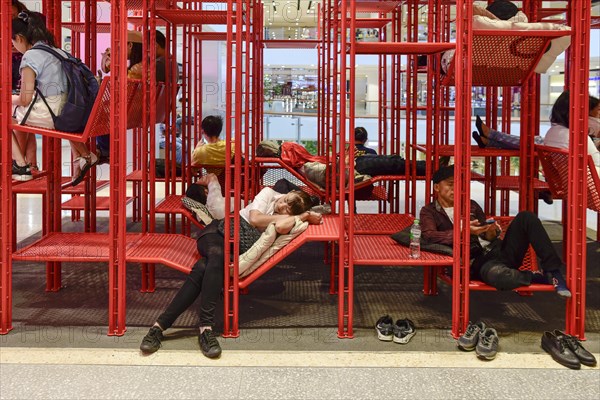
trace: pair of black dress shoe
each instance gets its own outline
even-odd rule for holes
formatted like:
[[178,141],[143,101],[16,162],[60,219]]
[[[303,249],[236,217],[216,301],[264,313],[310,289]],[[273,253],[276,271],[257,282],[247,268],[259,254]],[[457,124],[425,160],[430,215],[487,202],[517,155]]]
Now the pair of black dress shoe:
[[560,364],[572,369],[580,369],[581,364],[592,367],[596,365],[597,362],[593,354],[588,351],[582,346],[580,341],[575,337],[566,334],[558,330],[544,332],[541,341],[541,345],[544,350],[551,355],[554,360]]

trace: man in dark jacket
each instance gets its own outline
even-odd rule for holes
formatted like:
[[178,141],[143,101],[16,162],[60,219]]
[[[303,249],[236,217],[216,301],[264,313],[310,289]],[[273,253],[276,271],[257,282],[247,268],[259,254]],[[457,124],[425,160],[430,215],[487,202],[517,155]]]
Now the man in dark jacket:
[[[482,281],[500,290],[510,290],[533,283],[552,283],[560,297],[571,297],[571,293],[567,287],[566,282],[560,271],[563,265],[539,219],[536,215],[528,211],[519,212],[512,221],[503,239],[499,238],[501,229],[497,222],[486,224],[485,213],[475,201],[471,200],[471,222],[469,227],[471,235],[471,277]],[[433,175],[434,190],[438,199],[421,209],[420,220],[423,238],[429,242],[453,246],[454,198],[454,165],[441,168]],[[530,244],[541,261],[541,267],[546,276],[519,269]]]

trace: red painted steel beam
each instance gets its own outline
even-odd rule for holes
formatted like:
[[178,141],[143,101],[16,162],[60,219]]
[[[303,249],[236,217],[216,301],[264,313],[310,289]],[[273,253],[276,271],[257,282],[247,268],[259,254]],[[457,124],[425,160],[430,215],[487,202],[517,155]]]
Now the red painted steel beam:
[[108,336],[119,336],[125,334],[125,317],[126,225],[126,205],[124,200],[125,196],[126,184],[125,178],[126,174],[127,106],[127,9],[125,0],[111,1],[111,24],[113,28],[111,40],[111,73],[110,77],[111,91],[110,107],[111,113],[111,140],[110,157],[111,161],[110,176],[111,186],[110,197],[109,232],[110,249],[109,258],[109,313]]
[[453,307],[452,330],[453,336],[458,337],[466,328],[469,316],[469,284],[470,278],[469,263],[462,260],[469,260],[470,248],[470,234],[468,229],[460,229],[461,225],[467,227],[470,223],[470,190],[471,174],[470,165],[471,157],[470,148],[471,87],[472,73],[471,68],[473,35],[472,22],[472,0],[457,0],[456,7],[456,52],[454,57],[456,73],[455,150],[454,158],[455,162],[454,203],[454,221],[459,223],[454,223],[454,254],[462,254],[463,256],[455,259],[454,264],[452,309]]
[[5,334],[12,330],[12,244],[13,230],[16,226],[13,222],[12,169],[12,133],[10,127],[12,111],[11,92],[7,88],[12,87],[12,61],[12,48],[10,39],[12,34],[12,3],[8,0],[0,0],[0,59],[0,85],[3,89],[0,93],[0,210],[0,231],[1,235],[0,244],[0,334]]
[[567,202],[569,206],[567,210],[567,235],[564,239],[564,244],[567,248],[567,282],[573,296],[567,303],[566,332],[585,340],[586,269],[587,265],[586,242],[586,213],[588,197],[587,174],[588,143],[587,136],[588,128],[589,94],[588,90],[589,68],[591,7],[590,2],[581,2],[570,2],[570,24],[572,28],[572,40],[570,48],[570,104],[571,108],[570,119],[569,169],[568,176],[569,187]]

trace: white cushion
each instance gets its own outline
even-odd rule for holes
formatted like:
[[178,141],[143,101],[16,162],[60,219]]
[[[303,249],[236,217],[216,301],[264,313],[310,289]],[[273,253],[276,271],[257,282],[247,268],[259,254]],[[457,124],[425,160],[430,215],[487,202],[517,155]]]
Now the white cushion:
[[[296,218],[294,226],[288,234],[281,235],[277,236],[274,223],[270,224],[263,234],[264,235],[272,226],[272,230],[276,234],[270,233],[268,234],[269,238],[264,240],[266,244],[270,241],[271,237],[275,236],[275,239],[269,247],[264,249],[259,257],[255,259],[252,264],[244,262],[242,269],[242,258],[246,253],[242,256],[240,256],[240,276],[243,277],[248,275],[254,271],[270,258],[272,257],[292,240],[303,232],[308,228],[308,222],[303,222],[298,218]],[[249,255],[248,260],[253,259],[255,254]],[[255,246],[246,252],[249,253]]]
[[211,221],[212,223],[213,218],[207,207],[203,204],[199,202],[188,197],[184,196],[181,199],[183,205],[195,214],[197,220],[207,226]]
[[247,250],[244,254],[240,255],[239,262],[239,270],[240,276],[244,276],[249,269],[259,260],[263,253],[268,250],[277,238],[277,233],[275,227],[275,222],[269,224],[265,230],[251,248]]

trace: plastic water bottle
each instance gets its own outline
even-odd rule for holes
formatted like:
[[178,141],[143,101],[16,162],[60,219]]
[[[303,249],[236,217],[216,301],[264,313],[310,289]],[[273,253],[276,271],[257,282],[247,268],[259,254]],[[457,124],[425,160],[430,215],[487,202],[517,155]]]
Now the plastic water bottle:
[[415,219],[410,231],[410,258],[416,259],[420,258],[420,244],[421,230],[419,220]]

